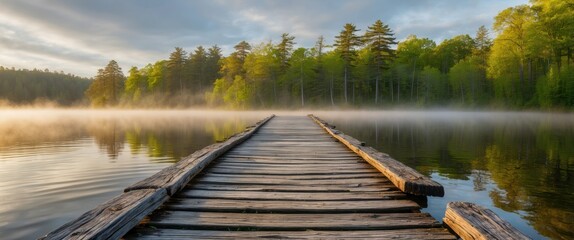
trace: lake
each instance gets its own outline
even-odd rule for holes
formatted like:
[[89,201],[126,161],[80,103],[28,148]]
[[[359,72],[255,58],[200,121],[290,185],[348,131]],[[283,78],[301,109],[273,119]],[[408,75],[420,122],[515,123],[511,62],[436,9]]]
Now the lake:
[[[126,187],[151,175],[181,158],[205,146],[224,139],[267,116],[271,112],[247,112],[160,110],[155,111],[85,110],[31,110],[0,110],[0,235],[2,239],[30,239],[39,237],[119,194]],[[424,112],[381,111],[312,112],[348,134],[412,167],[443,185],[446,192],[443,198],[428,197],[428,207],[422,210],[440,220],[444,215],[446,203],[450,201],[471,201],[491,209],[532,238],[570,239],[574,237],[574,133],[574,114],[471,112],[432,111]],[[312,113],[308,112],[274,112],[279,115]]]

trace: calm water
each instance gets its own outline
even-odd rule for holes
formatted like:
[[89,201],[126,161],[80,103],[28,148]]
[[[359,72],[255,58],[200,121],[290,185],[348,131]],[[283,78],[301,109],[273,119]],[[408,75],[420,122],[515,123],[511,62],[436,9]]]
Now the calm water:
[[[141,111],[106,111],[0,110],[0,239],[30,239],[38,237],[77,217],[86,211],[121,193],[124,188],[156,172],[192,152],[241,130],[270,114],[262,112]],[[445,198],[429,198],[427,211],[438,219],[442,219],[447,201],[472,201],[490,208],[528,235],[537,238],[574,239],[574,115],[560,114],[432,112],[316,112],[315,114],[336,125],[340,129],[431,177],[446,187]],[[302,113],[276,113],[281,114],[306,114]]]
[[18,111],[0,110],[0,239],[35,239],[58,227],[100,204],[122,193],[124,188],[153,174],[192,152],[242,130],[268,114],[266,113],[197,112],[191,111],[74,111],[34,110]]
[[491,209],[526,234],[535,239],[551,238],[556,239],[574,239],[574,114],[500,113],[430,112],[356,112],[342,115],[325,113],[318,114],[344,132],[364,141],[369,145],[389,154],[402,162],[431,177],[445,187],[445,198],[429,198],[427,211],[438,219],[443,219],[447,201],[467,201],[474,202]]

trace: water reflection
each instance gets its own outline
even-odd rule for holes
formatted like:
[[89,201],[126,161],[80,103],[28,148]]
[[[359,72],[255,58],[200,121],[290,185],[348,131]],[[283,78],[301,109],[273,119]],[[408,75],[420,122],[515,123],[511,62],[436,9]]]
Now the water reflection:
[[[536,238],[541,234],[554,239],[570,239],[574,238],[574,177],[574,116],[567,114],[545,114],[523,113],[505,114],[499,113],[403,112],[364,112],[345,116],[326,113],[324,118],[334,123],[343,131],[365,141],[370,145],[386,153],[427,175],[439,174],[436,178],[448,188],[445,199],[435,202],[442,204],[448,201],[468,201],[477,202],[484,196],[485,201],[478,204],[497,207],[507,220],[527,222],[512,222],[524,232]],[[474,193],[468,194],[456,194],[457,190],[463,192],[468,185]],[[433,206],[432,198],[429,202],[429,209],[445,207]],[[438,214],[430,210],[435,217],[442,218],[443,210]]]
[[33,110],[0,110],[0,239],[34,239],[79,216],[86,211],[121,193],[124,188],[155,173],[161,169],[203,147],[226,138],[265,117],[268,113],[250,112],[151,111]]

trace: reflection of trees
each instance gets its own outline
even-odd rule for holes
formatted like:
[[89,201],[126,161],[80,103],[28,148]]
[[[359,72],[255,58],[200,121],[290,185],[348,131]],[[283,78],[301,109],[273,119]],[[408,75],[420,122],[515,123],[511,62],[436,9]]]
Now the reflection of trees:
[[125,137],[125,133],[123,129],[118,126],[118,122],[114,119],[99,119],[90,122],[87,126],[87,129],[91,136],[93,136],[96,142],[101,149],[106,151],[109,157],[116,160],[118,156],[123,147]]
[[241,131],[245,130],[247,126],[244,120],[236,119],[232,119],[222,122],[218,122],[212,121],[206,124],[205,125],[205,131],[213,136],[213,140],[218,142],[224,140],[230,136]]
[[0,149],[20,145],[25,145],[32,146],[39,145],[51,142],[55,142],[74,141],[88,136],[84,129],[83,124],[79,124],[75,119],[67,119],[45,116],[40,119],[35,118],[34,116],[23,119],[19,118],[10,119],[8,118],[0,119]]
[[537,231],[546,236],[559,239],[574,238],[574,163],[574,128],[571,123],[560,123],[543,120],[529,121],[513,118],[501,120],[482,121],[471,119],[460,121],[450,121],[446,119],[435,121],[427,119],[414,120],[410,118],[400,119],[363,119],[339,117],[335,125],[343,131],[386,153],[425,174],[435,172],[452,179],[472,180],[475,191],[486,191],[485,185],[492,181],[496,187],[488,192],[495,206],[510,212],[519,212]]
[[132,153],[137,154],[146,151],[147,155],[154,158],[163,157],[170,157],[176,161],[183,157],[188,155],[216,141],[221,141],[234,134],[245,129],[246,124],[244,119],[234,118],[229,119],[213,118],[200,118],[202,119],[178,118],[159,118],[152,120],[148,119],[144,122],[140,121],[132,122],[125,127],[125,131],[126,141],[129,145]]

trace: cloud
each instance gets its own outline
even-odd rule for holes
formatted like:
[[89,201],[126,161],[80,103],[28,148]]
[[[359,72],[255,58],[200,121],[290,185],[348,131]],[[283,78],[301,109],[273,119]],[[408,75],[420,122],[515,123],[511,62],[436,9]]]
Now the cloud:
[[413,0],[396,1],[384,0],[368,0],[346,1],[342,0],[288,1],[266,0],[249,1],[245,0],[168,0],[164,1],[150,0],[78,0],[22,1],[0,0],[0,65],[12,67],[61,70],[82,76],[92,76],[111,59],[117,60],[124,69],[134,66],[142,66],[168,57],[175,47],[182,47],[189,52],[199,45],[208,46],[217,44],[228,54],[236,43],[243,40],[256,44],[263,41],[277,41],[282,33],[290,33],[300,47],[312,47],[317,38],[322,34],[329,43],[339,33],[345,23],[352,23],[363,30],[380,18],[395,31],[397,39],[403,39],[412,34],[432,39],[438,42],[459,34],[473,34],[480,25],[490,26],[495,15],[504,8],[527,3],[527,0],[498,1],[494,0],[477,1],[471,0],[447,1]]

